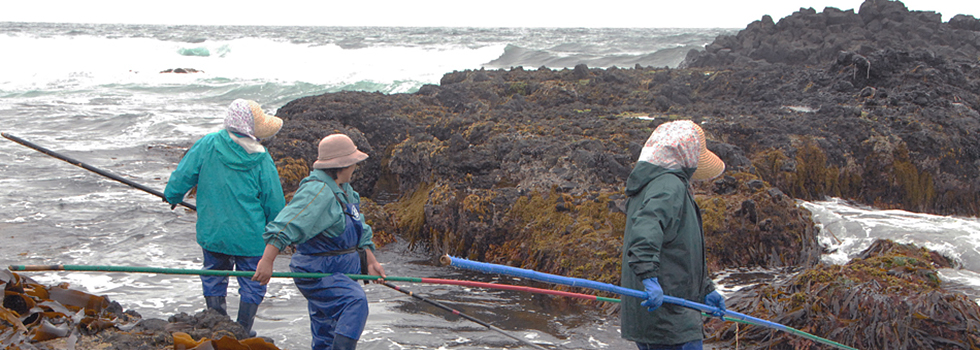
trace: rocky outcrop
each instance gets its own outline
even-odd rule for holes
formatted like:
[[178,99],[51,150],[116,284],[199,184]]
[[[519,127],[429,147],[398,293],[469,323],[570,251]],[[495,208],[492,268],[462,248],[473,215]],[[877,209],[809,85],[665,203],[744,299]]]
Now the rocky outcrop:
[[[960,293],[942,290],[937,269],[951,267],[950,259],[917,247],[886,241],[877,241],[859,256],[844,266],[822,266],[797,275],[790,279],[740,292],[727,301],[732,309],[828,338],[858,349],[973,349],[980,340],[980,311],[975,301]],[[827,347],[805,338],[760,327],[738,327],[732,322],[725,323],[714,320],[705,327],[713,334],[712,340],[739,341],[743,344],[755,344],[758,349],[822,349]]]
[[[822,271],[817,262],[820,251],[808,213],[793,201],[838,196],[861,204],[943,214],[980,215],[980,77],[977,20],[963,15],[943,24],[935,13],[908,11],[900,2],[868,0],[857,14],[828,8],[821,13],[804,9],[776,23],[766,17],[733,36],[721,36],[704,51],[689,53],[684,69],[629,68],[591,69],[584,65],[562,70],[472,70],[447,73],[438,85],[427,85],[412,94],[345,92],[295,99],[276,113],[286,121],[280,134],[268,143],[287,192],[294,190],[315,159],[317,140],[336,131],[347,134],[371,157],[362,165],[352,186],[376,203],[372,225],[376,231],[397,234],[436,257],[445,254],[618,284],[622,232],[625,225],[623,186],[645,139],[656,126],[669,120],[692,119],[708,132],[709,146],[729,167],[720,179],[695,185],[696,199],[702,207],[709,263],[713,270],[744,267],[789,267]],[[862,298],[877,301],[889,288],[862,288]],[[916,300],[933,306],[939,293]],[[915,331],[934,335],[939,329],[922,326]],[[871,341],[872,348],[887,348],[894,343]],[[882,324],[864,323],[862,329],[882,329]],[[903,283],[896,279],[882,279],[874,283]],[[801,294],[801,284],[785,288]],[[793,300],[768,299],[764,302],[788,303]],[[803,329],[819,321],[804,321]]]
[[761,64],[785,64],[814,66],[834,62],[842,50],[867,56],[884,49],[907,52],[926,50],[933,55],[956,61],[976,62],[980,49],[980,21],[969,15],[955,15],[946,23],[942,22],[942,14],[928,11],[909,11],[901,1],[870,0],[864,2],[855,14],[853,10],[843,11],[830,7],[819,13],[812,8],[803,9],[775,23],[769,15],[750,24],[743,30],[732,36],[721,36],[702,50],[691,50],[681,68],[732,66],[743,67]]
[[858,14],[828,8],[822,13],[804,9],[774,24],[768,18],[755,22],[734,36],[722,36],[700,53],[692,52],[684,64],[692,70],[705,72],[709,79],[692,74],[686,82],[698,95],[690,105],[668,107],[678,112],[721,116],[712,131],[726,136],[728,141],[747,150],[751,158],[769,152],[768,168],[757,169],[762,177],[795,198],[812,199],[828,195],[849,198],[864,204],[942,214],[979,215],[980,141],[975,136],[980,129],[980,70],[977,65],[980,46],[979,20],[959,14],[947,23],[940,22],[938,13],[909,11],[898,1],[865,1]]

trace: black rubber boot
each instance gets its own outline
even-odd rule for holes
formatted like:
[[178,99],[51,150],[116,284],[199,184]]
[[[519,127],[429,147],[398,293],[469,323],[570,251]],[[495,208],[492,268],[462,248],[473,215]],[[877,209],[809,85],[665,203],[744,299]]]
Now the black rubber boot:
[[205,296],[206,304],[207,309],[214,309],[218,311],[222,315],[227,316],[226,299],[224,296]]
[[238,313],[238,317],[237,321],[245,330],[247,334],[251,337],[255,337],[257,333],[251,330],[253,323],[259,304],[255,304],[243,302],[241,302],[239,308]]
[[335,334],[331,348],[331,350],[354,350],[357,344],[357,340],[352,338],[347,337],[339,334]]

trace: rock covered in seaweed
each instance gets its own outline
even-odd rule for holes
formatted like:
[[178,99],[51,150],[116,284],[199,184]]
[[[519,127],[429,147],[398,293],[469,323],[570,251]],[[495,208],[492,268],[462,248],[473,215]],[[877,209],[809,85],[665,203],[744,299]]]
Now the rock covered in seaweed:
[[[788,280],[738,291],[727,300],[730,309],[791,327],[860,349],[970,349],[980,342],[980,306],[963,294],[944,291],[936,269],[952,267],[952,262],[936,253],[909,245],[897,244],[891,241],[880,240],[845,265],[823,265],[803,272]],[[767,349],[822,349],[813,341],[782,332],[773,333],[770,329],[725,323],[714,321],[708,324],[715,340],[734,342],[737,336],[741,343]]]
[[935,55],[958,61],[975,62],[980,52],[980,22],[975,17],[964,14],[945,14],[949,19],[949,23],[942,22],[942,14],[931,11],[910,11],[901,1],[879,0],[866,0],[856,12],[829,7],[818,13],[814,8],[804,8],[774,23],[773,19],[767,15],[752,23],[735,35],[721,35],[703,51],[691,50],[681,67],[694,68],[724,67],[728,66],[749,67],[768,64],[817,65],[833,62],[841,51],[868,55],[880,50],[888,49],[907,52],[925,49]]
[[247,348],[272,350],[277,348],[268,338],[251,338],[239,324],[213,310],[207,310],[192,316],[182,313],[174,316],[168,321],[157,319],[144,319],[133,310],[124,311],[120,305],[104,296],[98,296],[71,289],[66,283],[55,286],[44,286],[25,276],[5,270],[0,270],[0,284],[5,292],[0,310],[0,342],[6,350],[67,349],[129,350],[134,349],[159,350],[176,348],[175,343],[181,344],[185,350],[207,345],[209,349],[226,350]]
[[[980,215],[980,100],[980,70],[976,58],[975,18],[960,15],[946,25],[934,14],[908,11],[900,2],[867,0],[858,15],[829,8],[821,14],[805,9],[776,24],[766,20],[754,23],[734,37],[721,37],[702,54],[691,54],[687,69],[659,69],[646,67],[595,69],[580,65],[572,69],[465,70],[446,74],[438,85],[426,85],[413,94],[346,92],[300,98],[282,107],[277,114],[287,122],[268,148],[281,169],[300,175],[282,178],[284,190],[293,191],[316,157],[316,142],[329,133],[344,132],[372,156],[363,165],[353,186],[381,206],[375,231],[397,234],[437,256],[447,254],[617,284],[624,220],[622,187],[646,137],[659,123],[688,118],[702,125],[709,138],[708,146],[730,166],[722,178],[695,186],[696,199],[703,210],[709,264],[713,270],[744,267],[813,267],[820,253],[810,215],[793,202],[834,196],[868,205],[942,214]],[[764,301],[774,315],[806,331],[833,324],[833,308],[810,309],[805,319],[796,313],[799,299],[777,298]],[[862,285],[862,299],[887,299],[872,275],[855,274],[852,283]],[[870,349],[885,349],[897,344],[881,337],[836,333]],[[909,294],[925,307],[946,307],[949,295],[940,284],[929,297]],[[785,348],[813,346],[802,341],[756,339]],[[841,30],[873,27],[871,43]],[[881,330],[882,318],[872,318],[860,324],[867,333]],[[960,328],[956,342],[974,336]],[[915,331],[933,332],[924,322]],[[953,306],[966,309],[969,305],[960,300]],[[893,39],[916,34],[915,40]]]

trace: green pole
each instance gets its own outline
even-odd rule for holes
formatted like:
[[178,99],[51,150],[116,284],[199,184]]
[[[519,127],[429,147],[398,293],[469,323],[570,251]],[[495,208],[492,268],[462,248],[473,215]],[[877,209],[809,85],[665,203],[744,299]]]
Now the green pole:
[[[210,270],[188,269],[164,268],[129,266],[83,265],[10,265],[8,270],[15,271],[91,271],[114,272],[194,275],[230,276],[239,277],[251,277],[256,273],[252,271]],[[285,278],[321,278],[333,275],[328,273],[306,273],[284,272],[273,272],[272,277]],[[422,278],[389,276],[384,279],[388,281],[410,282],[421,283]],[[379,280],[381,276],[352,274],[345,274],[353,280]]]

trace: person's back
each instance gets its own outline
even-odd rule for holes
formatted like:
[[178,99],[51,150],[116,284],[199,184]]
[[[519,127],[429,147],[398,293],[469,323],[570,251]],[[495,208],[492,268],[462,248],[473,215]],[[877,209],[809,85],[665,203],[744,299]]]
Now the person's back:
[[171,175],[165,194],[169,200],[179,200],[193,186],[197,185],[197,242],[206,250],[230,255],[247,256],[261,256],[265,243],[259,235],[241,233],[264,232],[265,223],[273,218],[284,205],[283,194],[274,162],[268,152],[249,153],[232,139],[233,135],[225,129],[208,135],[196,142]]
[[[259,141],[272,136],[281,128],[282,119],[264,114],[256,102],[238,99],[231,103],[224,124],[224,129],[207,135],[195,142],[171,175],[164,194],[170,204],[180,203],[191,188],[197,185],[197,241],[204,251],[204,269],[254,271],[265,245],[262,236],[266,224],[276,217],[285,204],[279,177],[273,159]],[[240,276],[239,281],[241,300],[237,321],[249,332],[254,318],[266,291],[266,287]],[[227,276],[201,276],[207,307],[226,315],[225,301],[228,281]]]

